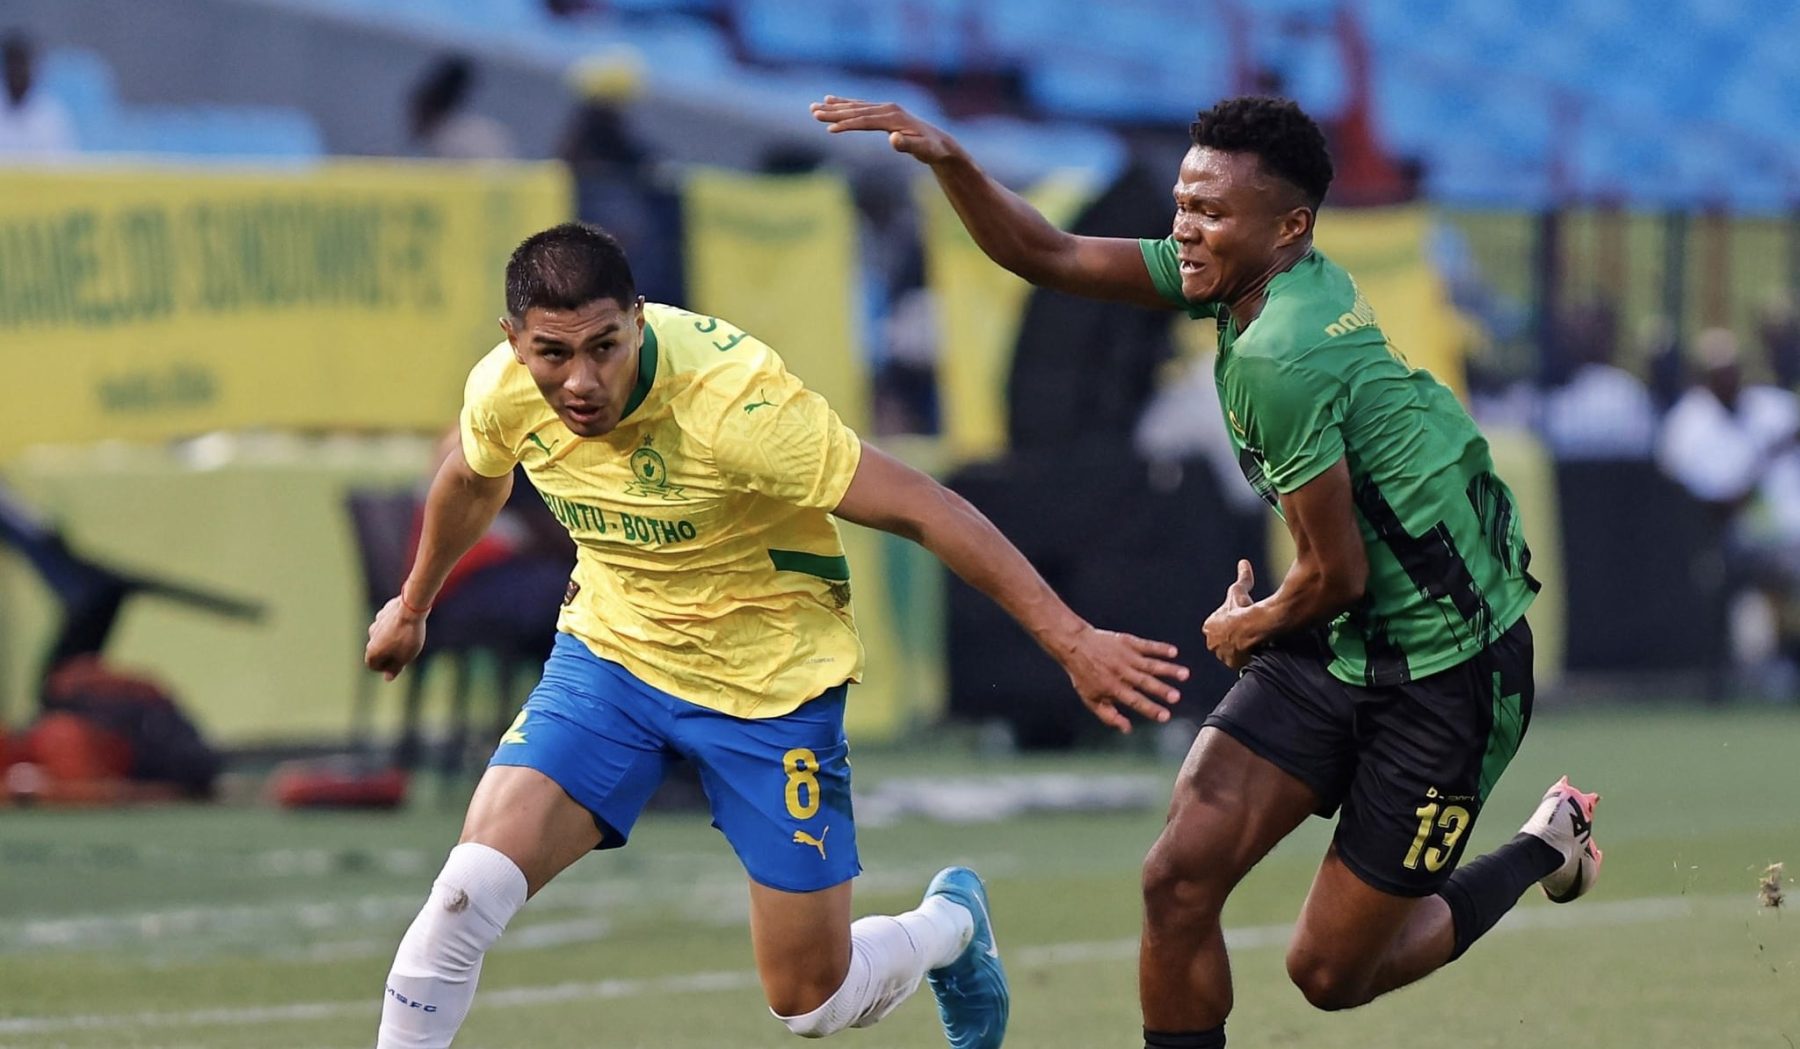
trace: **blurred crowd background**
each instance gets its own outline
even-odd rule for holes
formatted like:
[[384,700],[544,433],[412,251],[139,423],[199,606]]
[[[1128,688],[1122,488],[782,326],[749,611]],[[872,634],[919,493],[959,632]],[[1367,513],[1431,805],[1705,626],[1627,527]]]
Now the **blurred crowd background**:
[[[1270,581],[1285,558],[1278,528],[1240,479],[1219,418],[1205,324],[1031,290],[981,257],[920,168],[875,136],[826,136],[806,108],[825,94],[894,100],[951,129],[987,168],[1071,229],[1123,237],[1167,234],[1171,184],[1193,112],[1234,93],[1292,96],[1327,127],[1339,173],[1318,226],[1321,248],[1352,270],[1399,348],[1468,400],[1522,504],[1544,593],[1534,613],[1545,702],[1796,702],[1800,691],[1800,62],[1800,5],[1783,0],[1673,0],[1649,14],[1627,0],[819,0],[11,0],[0,9],[0,544],[0,724],[11,729],[12,793],[42,790],[41,776],[118,773],[199,793],[228,756],[349,749],[404,768],[429,759],[457,767],[508,722],[546,649],[571,550],[525,485],[434,614],[426,671],[383,686],[359,670],[363,627],[405,571],[424,480],[442,453],[468,367],[498,339],[502,260],[522,235],[570,216],[598,222],[622,238],[646,296],[728,318],[770,343],[864,435],[941,476],[992,516],[1083,615],[1177,642],[1198,671],[1187,713],[1202,714],[1230,680],[1205,654],[1199,626],[1246,555]],[[1076,746],[1098,737],[1052,664],[999,613],[905,543],[862,532],[848,536],[871,672],[850,707],[853,737],[900,740],[955,716],[1022,747]]]

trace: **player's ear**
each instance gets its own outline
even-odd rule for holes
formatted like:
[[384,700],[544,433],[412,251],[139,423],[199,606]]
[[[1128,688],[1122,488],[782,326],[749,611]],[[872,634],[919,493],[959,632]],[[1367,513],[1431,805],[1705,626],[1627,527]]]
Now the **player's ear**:
[[1281,217],[1279,242],[1284,246],[1302,241],[1312,232],[1315,216],[1313,209],[1304,206],[1291,209]]
[[519,345],[519,341],[521,333],[518,325],[510,315],[503,314],[499,319],[499,323],[516,358],[521,363],[525,362]]

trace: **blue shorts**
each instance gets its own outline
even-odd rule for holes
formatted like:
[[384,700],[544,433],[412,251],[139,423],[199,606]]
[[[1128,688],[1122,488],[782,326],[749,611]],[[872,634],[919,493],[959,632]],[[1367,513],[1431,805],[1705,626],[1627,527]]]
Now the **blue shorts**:
[[847,686],[839,685],[784,716],[762,719],[740,718],[688,702],[641,682],[621,665],[598,657],[575,637],[559,632],[542,678],[490,761],[490,766],[523,766],[542,772],[592,813],[604,836],[600,848],[620,848],[673,761],[683,757],[695,765],[712,808],[713,825],[722,831],[754,881],[779,890],[804,893],[838,885],[860,873],[851,798],[848,746],[843,727]]

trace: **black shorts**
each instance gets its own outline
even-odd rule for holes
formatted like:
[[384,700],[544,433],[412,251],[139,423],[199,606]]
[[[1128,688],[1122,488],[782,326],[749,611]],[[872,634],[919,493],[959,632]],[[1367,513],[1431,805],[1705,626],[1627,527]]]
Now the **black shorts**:
[[1434,894],[1457,865],[1483,801],[1515,753],[1529,723],[1533,702],[1532,634],[1522,618],[1499,639],[1463,664],[1406,684],[1372,689],[1345,684],[1329,674],[1322,653],[1302,643],[1260,651],[1206,721],[1317,791],[1321,817],[1342,810],[1334,841],[1341,859],[1367,884],[1390,894],[1412,897]]

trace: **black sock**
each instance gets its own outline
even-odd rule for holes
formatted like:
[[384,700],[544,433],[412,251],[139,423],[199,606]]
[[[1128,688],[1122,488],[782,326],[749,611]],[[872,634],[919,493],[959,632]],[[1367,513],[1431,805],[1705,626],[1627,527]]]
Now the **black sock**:
[[1510,910],[1529,887],[1561,866],[1566,859],[1547,843],[1532,835],[1520,833],[1507,843],[1457,869],[1439,892],[1450,909],[1454,933],[1454,947],[1451,960],[1458,958]]
[[1175,1032],[1155,1031],[1145,1028],[1144,1033],[1145,1049],[1225,1049],[1226,1043],[1223,1023],[1207,1030]]

